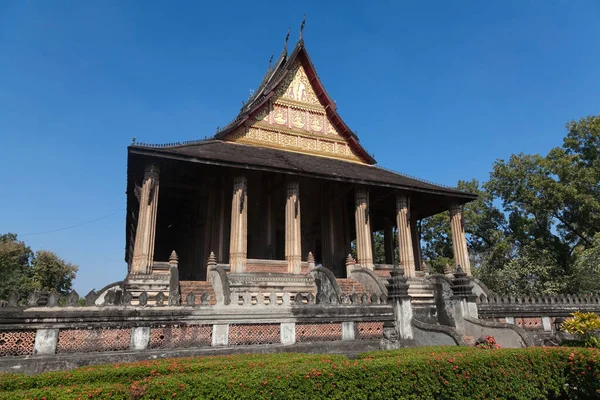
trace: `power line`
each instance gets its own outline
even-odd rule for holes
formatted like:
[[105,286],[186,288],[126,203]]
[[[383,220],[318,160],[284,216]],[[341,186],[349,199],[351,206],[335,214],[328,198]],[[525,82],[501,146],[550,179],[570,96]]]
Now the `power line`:
[[124,208],[121,209],[107,215],[88,221],[75,225],[65,227],[48,231],[38,232],[34,233],[30,233],[18,235],[18,237],[27,236],[31,236],[52,233],[75,228],[105,219],[118,213],[126,209]]

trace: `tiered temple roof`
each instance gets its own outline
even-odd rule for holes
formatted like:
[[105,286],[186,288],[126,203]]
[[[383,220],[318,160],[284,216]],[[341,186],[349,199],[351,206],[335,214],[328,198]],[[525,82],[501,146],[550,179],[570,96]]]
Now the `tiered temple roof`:
[[[360,145],[358,137],[346,124],[338,114],[336,106],[327,93],[311,61],[303,41],[300,40],[290,55],[285,49],[272,67],[266,74],[257,90],[244,105],[237,116],[211,139],[191,142],[160,145],[132,144],[129,149],[130,154],[153,156],[194,162],[307,176],[353,183],[367,184],[434,194],[463,204],[477,197],[455,189],[432,183],[377,167],[375,159]],[[446,206],[444,201],[423,213],[421,217],[443,211]]]

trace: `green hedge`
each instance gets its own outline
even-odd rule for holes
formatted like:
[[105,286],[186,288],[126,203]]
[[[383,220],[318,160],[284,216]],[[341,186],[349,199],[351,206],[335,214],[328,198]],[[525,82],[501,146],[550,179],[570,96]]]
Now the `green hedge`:
[[338,355],[308,355],[300,354],[246,355],[176,359],[79,368],[71,371],[54,372],[31,376],[15,374],[0,374],[0,398],[13,399],[57,399],[86,398],[137,399],[143,398],[226,399],[253,399],[257,398],[296,399],[320,398],[337,399],[537,399],[555,398],[576,399],[600,398],[600,352],[596,349],[566,348],[543,348],[484,350],[462,347],[430,347],[365,353],[353,361]]

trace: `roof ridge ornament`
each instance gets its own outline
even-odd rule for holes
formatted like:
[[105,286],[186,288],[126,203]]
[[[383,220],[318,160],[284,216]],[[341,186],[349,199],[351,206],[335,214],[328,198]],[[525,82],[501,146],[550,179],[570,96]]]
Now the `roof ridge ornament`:
[[290,35],[291,29],[292,28],[288,27],[288,31],[285,39],[284,48],[284,53],[288,54],[287,53],[287,47]]
[[302,43],[303,41],[303,30],[305,25],[306,19],[306,13],[304,13],[303,21],[302,21],[300,29],[299,42]]

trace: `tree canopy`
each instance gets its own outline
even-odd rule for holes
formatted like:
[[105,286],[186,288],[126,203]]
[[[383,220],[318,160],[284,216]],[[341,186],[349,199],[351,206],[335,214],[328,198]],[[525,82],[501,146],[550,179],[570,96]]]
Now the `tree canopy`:
[[[479,195],[479,199],[466,205],[464,211],[465,228],[474,271],[491,289],[501,293],[543,293],[596,291],[600,289],[600,161],[600,116],[592,116],[566,124],[567,134],[561,147],[552,148],[545,157],[538,154],[515,154],[508,160],[497,160],[493,165],[489,181],[481,184],[475,180],[469,182],[459,181],[458,188]],[[422,220],[423,257],[439,272],[445,263],[452,263],[452,246],[448,214],[444,213]]]
[[51,251],[39,250],[34,254],[30,247],[25,245],[24,241],[19,241],[16,234],[9,233],[0,235],[0,299],[7,299],[14,291],[23,297],[33,290],[56,290],[63,295],[71,290],[73,281],[75,278],[78,267],[60,258]]

